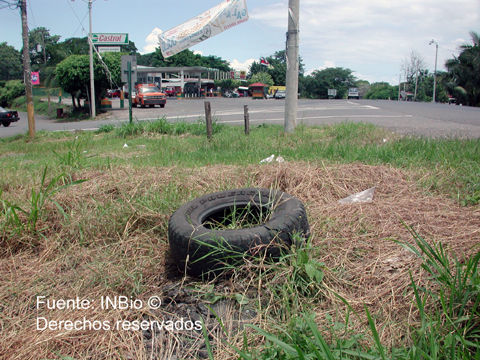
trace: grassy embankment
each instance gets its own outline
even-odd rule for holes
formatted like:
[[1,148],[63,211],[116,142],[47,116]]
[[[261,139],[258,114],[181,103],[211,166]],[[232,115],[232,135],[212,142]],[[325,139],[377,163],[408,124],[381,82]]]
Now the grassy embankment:
[[[259,359],[338,358],[468,358],[478,353],[478,264],[480,179],[480,142],[476,140],[435,140],[401,137],[369,125],[343,124],[319,128],[299,127],[293,136],[285,136],[279,127],[259,126],[247,137],[237,128],[216,126],[213,141],[205,140],[203,124],[171,124],[161,120],[116,128],[104,127],[96,133],[41,133],[31,142],[22,136],[0,140],[0,211],[1,266],[0,301],[2,305],[0,351],[1,358],[145,358],[175,354],[188,358],[196,354],[223,359],[239,357]],[[230,278],[206,283],[191,279],[176,279],[168,268],[167,219],[180,204],[202,194],[225,189],[250,186],[277,187],[294,195],[306,204],[313,235],[306,249],[295,249],[275,264],[245,259],[245,266],[235,269]],[[230,311],[205,318],[205,333],[148,336],[137,331],[34,331],[38,316],[54,319],[159,319],[167,315],[143,310],[106,311],[96,308],[83,311],[36,309],[35,297],[96,299],[111,294],[143,299],[155,294],[164,296],[172,286],[196,294],[199,301],[212,307],[223,300]],[[376,185],[376,197],[372,204],[338,205],[338,199]],[[259,166],[258,162],[272,154],[281,155],[287,162]],[[249,309],[248,326],[239,325],[238,316]]]

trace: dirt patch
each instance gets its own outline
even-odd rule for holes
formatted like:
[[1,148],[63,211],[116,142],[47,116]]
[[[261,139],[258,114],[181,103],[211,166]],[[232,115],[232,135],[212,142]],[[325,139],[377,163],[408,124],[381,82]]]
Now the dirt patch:
[[[298,197],[306,206],[313,235],[312,243],[319,251],[318,260],[325,263],[325,298],[316,305],[317,321],[320,327],[327,324],[326,317],[342,314],[344,308],[332,292],[339,294],[361,313],[365,303],[376,319],[381,338],[385,345],[403,344],[409,325],[416,321],[416,315],[412,310],[412,292],[409,287],[409,270],[419,282],[426,282],[418,260],[394,241],[414,242],[406,224],[430,241],[441,241],[447,250],[462,258],[478,250],[480,239],[480,207],[460,207],[447,196],[426,194],[417,184],[417,174],[385,166],[370,166],[359,164],[328,166],[299,163],[286,163],[264,166],[211,166],[194,169],[180,168],[144,168],[120,167],[110,171],[85,171],[74,176],[90,180],[56,194],[54,198],[69,217],[64,217],[53,204],[49,204],[39,226],[43,235],[14,235],[13,241],[28,243],[31,237],[36,237],[34,247],[23,246],[21,251],[13,252],[4,247],[0,261],[0,319],[2,330],[0,337],[0,359],[31,359],[69,356],[78,359],[103,359],[108,358],[147,359],[153,354],[160,359],[170,359],[174,355],[190,358],[192,349],[198,349],[198,354],[206,355],[202,332],[186,334],[173,331],[162,332],[161,336],[147,331],[112,331],[87,329],[83,331],[36,331],[37,317],[59,320],[104,320],[167,319],[167,314],[178,317],[202,317],[210,322],[208,331],[222,359],[235,358],[230,349],[220,342],[220,330],[204,306],[211,303],[226,308],[222,320],[227,323],[248,318],[250,323],[263,324],[265,320],[257,313],[238,315],[246,310],[234,296],[245,289],[245,285],[225,280],[201,286],[191,279],[172,278],[167,259],[167,222],[171,213],[183,203],[205,193],[240,187],[274,187]],[[85,298],[97,301],[103,296],[122,295],[147,301],[151,296],[160,296],[166,305],[158,311],[140,310],[103,310],[98,307],[80,310],[37,309],[36,295],[59,299]],[[376,185],[373,203],[341,205],[338,200]],[[205,294],[223,294],[223,303],[205,299]],[[359,330],[365,325],[366,319],[360,317],[354,324]],[[204,289],[197,297],[191,287]],[[232,341],[242,341],[241,336],[233,335]],[[253,297],[262,297],[261,287]],[[239,322],[230,329],[241,329]]]

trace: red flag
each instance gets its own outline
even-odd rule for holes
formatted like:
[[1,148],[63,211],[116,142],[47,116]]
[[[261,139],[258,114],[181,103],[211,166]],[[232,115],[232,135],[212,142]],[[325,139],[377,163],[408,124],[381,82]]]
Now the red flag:
[[264,58],[262,58],[264,57],[260,58],[260,64],[268,67],[269,66],[270,66],[269,62]]

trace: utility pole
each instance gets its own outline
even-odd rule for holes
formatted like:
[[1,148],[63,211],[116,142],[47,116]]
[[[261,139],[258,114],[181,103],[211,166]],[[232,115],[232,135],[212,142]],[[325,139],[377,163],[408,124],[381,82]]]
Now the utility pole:
[[91,118],[95,120],[96,112],[95,96],[94,79],[93,56],[92,30],[92,0],[89,0],[88,6],[89,12],[89,55],[90,77],[90,100]]
[[398,97],[398,101],[400,101],[401,91],[400,86],[401,88],[401,73],[400,71],[399,78],[399,84]]
[[297,107],[298,99],[298,77],[299,65],[298,61],[299,53],[299,0],[289,0],[288,11],[288,28],[287,37],[286,60],[287,65],[286,84],[285,118],[284,130],[287,134],[293,132],[296,126]]
[[26,0],[20,0],[19,4],[21,9],[22,30],[23,46],[23,61],[24,79],[26,92],[27,108],[28,127],[29,131],[29,137],[32,138],[35,136],[34,104],[33,99],[31,77],[31,71],[30,62],[28,32],[27,9],[27,5]]
[[432,39],[429,44],[430,45],[435,44],[436,46],[435,64],[434,75],[434,80],[433,93],[432,102],[435,103],[436,101],[436,84],[437,70],[437,66],[438,48],[438,42]]

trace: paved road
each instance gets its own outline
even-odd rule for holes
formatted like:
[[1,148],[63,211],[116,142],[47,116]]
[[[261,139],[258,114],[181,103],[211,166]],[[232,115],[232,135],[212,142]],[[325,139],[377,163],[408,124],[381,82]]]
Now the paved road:
[[[430,137],[457,137],[480,138],[480,108],[475,108],[441,104],[400,102],[392,101],[347,100],[299,100],[298,107],[298,124],[317,125],[338,123],[347,121],[352,122],[368,122],[402,134],[412,134]],[[214,119],[219,123],[238,125],[243,124],[243,106],[248,105],[252,124],[266,123],[283,124],[284,118],[284,100],[256,100],[239,98],[235,99],[213,98],[211,102]],[[150,120],[165,116],[170,121],[197,121],[204,118],[204,100],[173,99],[168,101],[166,108],[133,108],[133,114],[134,120]],[[114,109],[108,113],[100,115],[95,121],[85,121],[62,123],[40,116],[36,116],[36,129],[53,131],[58,130],[93,130],[104,124],[117,124],[128,121],[128,109],[119,109],[118,100],[114,100]],[[18,123],[14,123],[8,128],[0,128],[0,137],[10,136],[27,132],[27,118],[25,113],[20,113],[21,119]]]

